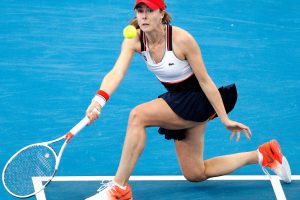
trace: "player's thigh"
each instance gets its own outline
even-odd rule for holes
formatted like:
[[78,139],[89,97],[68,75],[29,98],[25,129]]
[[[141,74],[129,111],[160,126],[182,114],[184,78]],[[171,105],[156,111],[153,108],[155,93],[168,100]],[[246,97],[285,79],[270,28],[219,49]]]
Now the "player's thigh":
[[131,111],[129,120],[136,120],[143,124],[143,125],[147,127],[152,126],[159,126],[168,129],[178,130],[179,129],[184,129],[196,126],[199,123],[191,121],[185,120],[178,116],[169,106],[162,98],[158,98],[149,102],[141,104],[137,106]]
[[205,169],[203,157],[204,147],[204,135],[206,124],[207,123],[203,123],[191,128],[187,129],[186,132],[186,138],[183,140],[177,141],[179,140],[175,140],[175,146],[178,159],[181,169],[184,175],[188,180],[195,181],[199,181],[204,180],[206,179],[205,174]]

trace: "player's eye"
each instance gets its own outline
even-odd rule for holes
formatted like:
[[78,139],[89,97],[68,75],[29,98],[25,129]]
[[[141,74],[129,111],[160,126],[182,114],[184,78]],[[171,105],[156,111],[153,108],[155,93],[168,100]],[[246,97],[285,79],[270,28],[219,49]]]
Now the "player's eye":
[[154,11],[152,9],[148,8],[147,7],[146,12],[152,13]]
[[143,14],[143,9],[141,8],[136,8],[136,12],[141,14],[142,12]]

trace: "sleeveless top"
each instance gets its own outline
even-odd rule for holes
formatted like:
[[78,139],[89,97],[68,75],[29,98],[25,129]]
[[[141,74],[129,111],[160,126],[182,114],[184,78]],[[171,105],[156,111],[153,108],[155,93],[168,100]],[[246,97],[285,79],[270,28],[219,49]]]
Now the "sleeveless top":
[[166,25],[166,43],[165,52],[163,57],[161,61],[157,64],[151,57],[145,33],[141,29],[140,34],[141,52],[148,69],[155,74],[159,81],[170,91],[179,90],[179,91],[189,89],[185,87],[188,85],[191,86],[191,84],[187,82],[195,82],[199,87],[199,84],[192,70],[192,69],[187,60],[181,60],[177,58],[173,51],[172,46],[172,25]]
[[[141,53],[146,63],[149,70],[152,71],[168,91],[158,97],[164,99],[169,106],[177,115],[183,119],[198,122],[203,122],[217,117],[214,109],[201,88],[197,79],[192,70],[192,69],[187,60],[181,60],[177,58],[172,49],[172,26],[168,25],[166,27],[166,46],[164,55],[161,62],[155,63],[150,54],[145,33],[141,30],[140,38],[141,44]],[[231,111],[234,107],[237,99],[237,93],[236,86],[233,84],[228,86],[219,88],[219,91],[221,96],[227,113]],[[186,136],[185,129],[179,130],[172,130],[160,127],[158,131],[165,136],[166,139],[183,140]]]

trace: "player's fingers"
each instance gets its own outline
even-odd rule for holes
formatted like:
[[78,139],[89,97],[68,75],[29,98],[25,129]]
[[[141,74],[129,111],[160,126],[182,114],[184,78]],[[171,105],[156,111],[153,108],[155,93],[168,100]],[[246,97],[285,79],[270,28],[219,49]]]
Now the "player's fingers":
[[250,134],[248,131],[249,130],[243,129],[242,131],[248,140],[250,140],[251,135]]
[[98,118],[100,114],[100,111],[96,108],[95,107],[92,111],[93,120],[99,119]]
[[249,133],[250,137],[252,134],[249,127],[242,124],[241,125],[240,124],[241,130],[245,130]]
[[95,107],[93,110],[94,116],[95,114],[96,119],[98,119],[100,115],[100,110],[99,110]]
[[88,108],[86,111],[86,115],[89,119],[91,122],[92,118],[92,114],[90,109]]
[[237,132],[237,136],[236,141],[238,142],[240,138],[240,132]]
[[89,125],[95,121],[99,116],[100,115],[100,111],[95,107],[93,106],[89,106],[89,107],[86,112],[86,116],[89,118],[90,122],[87,124]]
[[251,135],[252,137],[252,133],[249,127],[247,127],[247,131],[250,137]]
[[230,139],[231,140],[232,140],[235,134],[234,130],[231,134]]
[[89,126],[92,122],[93,123],[94,120],[92,114],[90,112],[85,115],[89,118],[89,122],[88,124]]

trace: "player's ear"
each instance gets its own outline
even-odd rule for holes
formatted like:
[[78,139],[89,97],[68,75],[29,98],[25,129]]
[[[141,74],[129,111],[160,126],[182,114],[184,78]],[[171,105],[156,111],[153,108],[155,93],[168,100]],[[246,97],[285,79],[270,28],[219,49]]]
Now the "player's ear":
[[165,11],[161,10],[160,9],[160,13],[161,17],[160,15],[161,20],[160,20],[162,24],[163,20],[163,19],[165,15]]

